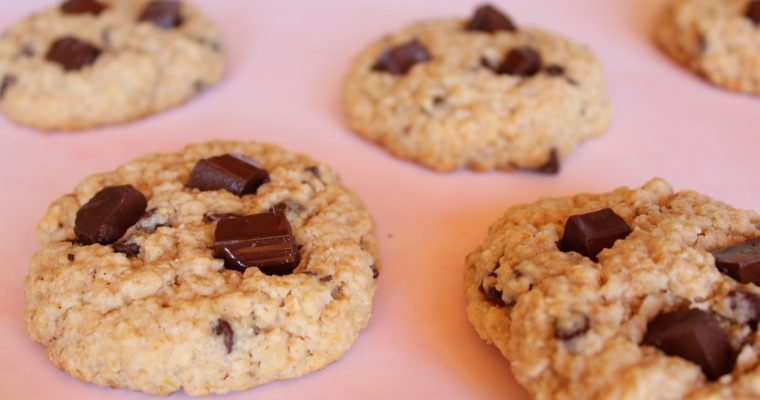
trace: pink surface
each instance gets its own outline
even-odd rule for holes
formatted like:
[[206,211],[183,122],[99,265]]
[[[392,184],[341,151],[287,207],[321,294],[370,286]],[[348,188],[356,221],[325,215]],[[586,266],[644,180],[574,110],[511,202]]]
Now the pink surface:
[[[440,174],[392,158],[384,152],[352,135],[344,126],[339,105],[340,84],[352,56],[372,39],[419,19],[470,15],[475,0],[295,1],[206,0],[199,5],[225,29],[230,67],[224,82],[185,106],[133,124],[79,133],[45,134],[15,126],[0,118],[0,161],[2,258],[0,280],[0,399],[133,399],[149,397],[124,390],[103,389],[74,380],[48,363],[41,347],[28,340],[24,327],[22,282],[30,256],[39,248],[34,235],[35,225],[52,200],[65,193],[88,174],[109,170],[144,153],[178,150],[187,143],[219,138],[270,141],[331,164],[363,199],[377,220],[384,266],[372,321],[346,356],[320,372],[223,397],[230,399],[339,398],[374,399],[410,399],[528,398],[512,377],[507,361],[478,338],[466,319],[462,279],[464,257],[484,238],[487,228],[508,206],[548,195],[566,195],[584,191],[606,191],[621,185],[639,185],[655,175],[668,179],[678,189],[691,188],[743,208],[758,208],[760,150],[760,98],[722,91],[707,85],[665,59],[652,45],[648,34],[661,0],[498,1],[520,24],[542,26],[588,44],[604,62],[615,111],[613,125],[607,136],[584,145],[564,163],[562,175],[551,177],[528,173]],[[3,1],[0,7],[0,28],[51,2],[32,0],[23,2]]]

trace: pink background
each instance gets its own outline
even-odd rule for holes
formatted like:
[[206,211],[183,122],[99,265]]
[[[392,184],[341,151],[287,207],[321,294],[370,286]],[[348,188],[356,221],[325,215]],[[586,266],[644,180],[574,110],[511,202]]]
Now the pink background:
[[[590,46],[604,63],[615,110],[612,129],[604,137],[584,145],[564,163],[562,175],[554,177],[528,173],[439,174],[393,158],[350,133],[343,124],[339,102],[342,79],[353,55],[369,41],[418,19],[469,15],[477,2],[468,0],[328,0],[312,1],[280,0],[196,1],[225,31],[230,67],[221,84],[185,106],[135,123],[80,133],[42,133],[12,125],[0,117],[0,203],[2,244],[0,270],[0,398],[91,399],[135,399],[149,396],[80,383],[49,364],[41,347],[28,340],[24,327],[22,282],[30,256],[38,249],[34,227],[49,203],[91,173],[106,171],[142,154],[176,150],[191,142],[223,138],[273,142],[331,164],[366,203],[377,220],[384,266],[372,321],[345,358],[319,372],[224,397],[229,399],[338,398],[376,399],[423,398],[452,399],[527,399],[496,350],[480,340],[467,321],[461,280],[464,257],[484,238],[487,228],[507,207],[546,195],[566,195],[584,191],[606,191],[621,185],[640,185],[655,175],[666,178],[678,189],[691,188],[743,208],[758,208],[760,157],[760,98],[727,92],[709,86],[667,60],[652,45],[649,33],[661,0],[591,0],[497,1],[519,24],[546,27]],[[3,1],[0,7],[0,27],[5,27],[51,1]]]

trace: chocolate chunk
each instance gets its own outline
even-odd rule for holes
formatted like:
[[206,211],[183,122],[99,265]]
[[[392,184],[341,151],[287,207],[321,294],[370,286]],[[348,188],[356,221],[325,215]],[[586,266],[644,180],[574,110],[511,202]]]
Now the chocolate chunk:
[[495,285],[497,276],[495,272],[491,272],[481,283],[479,289],[488,302],[494,305],[499,307],[503,307],[506,305],[502,297],[503,292],[497,289]]
[[757,329],[758,322],[760,321],[760,295],[744,290],[737,290],[730,293],[727,298],[729,307],[733,310],[739,323],[747,324],[753,331]]
[[84,244],[110,244],[116,242],[126,231],[130,227],[136,223],[145,211],[147,204],[145,197],[131,185],[107,187],[98,192],[95,196],[80,208],[76,215],[74,231],[78,240]]
[[739,282],[760,284],[760,238],[756,238],[743,243],[720,250],[713,253],[716,267],[723,273],[730,276]]
[[376,279],[379,277],[380,272],[376,264],[373,263],[371,267],[373,274],[373,278]]
[[69,253],[67,254],[67,258],[70,262],[74,262],[75,260],[75,255],[71,253]]
[[204,216],[204,222],[209,223],[216,222],[224,219],[233,218],[239,217],[239,215],[230,213],[209,213]]
[[493,6],[488,3],[477,8],[474,14],[466,26],[465,29],[469,31],[481,31],[491,33],[499,31],[516,31],[516,27],[509,17]]
[[566,70],[562,67],[558,65],[549,65],[544,68],[544,72],[548,75],[551,76],[556,77],[564,75],[565,71]]
[[57,63],[66,71],[75,71],[90,65],[94,63],[101,53],[100,49],[86,42],[70,36],[65,36],[55,41],[49,49],[46,55],[46,60]]
[[427,50],[416,38],[410,41],[395,47],[389,48],[384,51],[372,68],[373,71],[386,72],[395,75],[405,75],[416,63],[424,63],[431,60],[431,57]]
[[61,5],[61,11],[65,14],[87,14],[98,15],[107,7],[99,2],[95,0],[68,0]]
[[745,16],[749,19],[756,25],[760,25],[760,1],[756,0],[754,1],[750,1],[745,12]]
[[592,259],[593,261],[597,261],[597,254],[606,248],[612,247],[616,240],[623,239],[629,235],[632,231],[625,221],[612,210],[608,208],[586,214],[573,216],[569,218],[566,224],[564,234],[559,244],[560,250],[567,252],[574,251]]
[[162,29],[170,29],[178,27],[184,22],[181,12],[181,2],[169,0],[167,1],[152,1],[146,5],[138,19],[139,22],[150,22]]
[[215,233],[214,256],[225,260],[225,268],[243,272],[247,268],[258,267],[262,273],[269,275],[284,275],[292,273],[299,262],[299,253],[297,249],[290,225],[284,213],[276,210],[271,212],[242,217],[223,219],[217,223]]
[[186,186],[192,188],[197,188],[203,191],[225,189],[239,196],[247,194],[254,194],[260,186],[269,180],[267,171],[259,167],[253,160],[238,154],[227,154],[197,161]]
[[569,341],[578,338],[586,334],[590,328],[590,323],[589,319],[586,315],[578,313],[572,313],[567,316],[556,320],[554,326],[554,337],[560,340]]
[[231,326],[227,321],[223,319],[219,319],[214,329],[214,334],[221,336],[223,336],[224,343],[228,354],[231,353],[234,343],[234,332]]
[[123,253],[129,258],[135,257],[139,254],[140,250],[140,246],[137,244],[132,242],[118,241],[112,245],[113,250],[118,253]]
[[498,73],[526,77],[534,76],[541,70],[542,62],[541,54],[529,47],[522,47],[510,50],[505,57],[498,69]]
[[11,87],[17,83],[17,78],[14,76],[16,75],[8,74],[3,77],[2,83],[1,81],[0,86],[0,100],[2,100],[4,96],[6,91]]
[[556,149],[551,149],[548,157],[546,162],[541,166],[535,169],[533,171],[545,174],[558,174],[560,171],[560,166],[558,154]]
[[699,365],[707,378],[711,380],[715,380],[733,369],[735,358],[734,352],[720,326],[718,319],[712,313],[697,309],[689,309],[661,314],[648,323],[647,332],[642,344],[654,346],[658,348],[668,355],[681,357]]
[[321,178],[321,176],[320,171],[318,166],[309,166],[311,167],[307,167],[306,170],[317,178]]

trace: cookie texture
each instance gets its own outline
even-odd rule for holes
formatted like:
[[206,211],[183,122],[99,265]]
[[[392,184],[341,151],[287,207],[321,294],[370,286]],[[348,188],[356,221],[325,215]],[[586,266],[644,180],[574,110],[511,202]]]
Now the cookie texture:
[[[42,249],[33,256],[25,283],[27,329],[32,339],[43,345],[51,362],[78,379],[99,385],[124,388],[165,395],[181,389],[192,395],[223,393],[301,375],[324,367],[344,354],[370,319],[379,265],[374,223],[360,200],[342,185],[337,175],[327,166],[266,143],[213,142],[189,146],[179,153],[151,155],[126,164],[113,171],[88,177],[70,193],[53,202],[37,229]],[[215,225],[230,215],[252,215],[274,208],[285,212],[300,252],[300,262],[291,275],[266,275],[254,266],[241,272],[225,268],[225,261],[213,256]],[[104,187],[131,185],[147,198],[147,212],[113,245],[80,245],[75,239],[74,225],[77,211]],[[258,162],[270,177],[254,194],[238,196],[225,189],[202,191],[185,185],[197,161],[227,153],[241,154]]]
[[[758,312],[756,300],[760,290],[755,284],[740,284],[717,269],[712,252],[760,236],[760,215],[751,211],[742,211],[692,191],[674,192],[664,180],[655,179],[638,189],[621,188],[606,194],[585,194],[564,198],[546,198],[531,204],[512,207],[490,228],[485,242],[467,257],[465,277],[468,316],[482,339],[495,345],[510,362],[515,376],[536,399],[747,399],[760,397],[760,339],[756,331]],[[706,378],[699,365],[677,356],[669,356],[656,347],[643,344],[649,323],[660,314],[686,309],[701,309],[715,316],[736,358],[732,371],[714,380]],[[574,251],[562,251],[557,247],[569,216],[594,212],[609,207],[630,226],[632,232],[597,254],[598,263]]]
[[662,50],[675,60],[716,85],[728,89],[760,95],[760,5],[756,1],[740,0],[671,0],[664,9],[655,31],[655,38]]
[[[197,95],[221,79],[225,64],[220,31],[193,6],[185,2],[136,0],[71,0],[30,16],[5,31],[0,41],[0,108],[12,121],[43,130],[79,130],[134,120],[178,105]],[[77,40],[78,45],[61,46],[60,39]],[[85,46],[90,46],[89,59],[86,54]],[[168,24],[173,14],[175,24]],[[164,10],[157,15],[155,9]]]
[[[363,137],[378,144],[397,157],[413,161],[436,170],[447,171],[464,168],[476,170],[499,170],[530,169],[556,174],[559,160],[568,155],[579,143],[602,134],[609,124],[611,109],[606,96],[602,67],[589,50],[563,37],[533,28],[512,27],[510,22],[501,23],[506,27],[492,32],[470,29],[478,20],[477,13],[471,20],[449,19],[417,23],[373,42],[354,59],[344,85],[343,103],[349,127]],[[405,73],[388,73],[388,55],[403,59],[402,54],[388,51],[406,45],[406,59],[416,61]],[[416,43],[423,47],[427,54],[409,51],[408,45]]]

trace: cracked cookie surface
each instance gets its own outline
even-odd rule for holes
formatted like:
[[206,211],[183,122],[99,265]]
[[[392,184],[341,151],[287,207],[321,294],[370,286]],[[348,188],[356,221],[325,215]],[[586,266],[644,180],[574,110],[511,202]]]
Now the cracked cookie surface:
[[[72,0],[32,15],[6,30],[0,40],[0,109],[14,122],[44,130],[79,130],[134,120],[181,104],[217,82],[222,76],[225,64],[220,31],[193,6],[185,2],[154,2],[146,0]],[[81,51],[81,47],[59,47],[57,52],[52,51],[61,38],[75,39],[95,49],[89,62],[81,62],[73,52]],[[177,4],[176,8],[166,7],[159,11],[161,5]],[[61,60],[61,55],[69,55],[69,60]]]
[[[397,157],[413,161],[436,170],[447,171],[463,168],[478,170],[499,169],[503,170],[528,169],[556,174],[561,159],[569,154],[579,143],[602,134],[608,126],[611,112],[606,95],[602,67],[590,51],[562,37],[537,29],[519,27],[515,30],[480,31],[466,28],[471,23],[460,18],[417,23],[372,43],[355,58],[344,84],[343,103],[349,127],[363,137],[378,144]],[[509,51],[527,49],[539,54],[539,66],[526,64],[530,59],[518,56],[512,68],[497,69]],[[405,56],[416,64],[398,63]],[[404,51],[388,52],[405,45]]]
[[672,58],[714,84],[727,89],[756,94],[760,94],[760,2],[745,0],[673,0],[664,9],[655,31],[655,38],[660,47]]
[[[485,242],[467,257],[465,276],[468,316],[481,337],[496,346],[510,362],[515,376],[536,399],[722,399],[757,398],[760,394],[760,339],[756,331],[760,290],[756,285],[739,283],[716,269],[713,252],[760,236],[760,214],[739,210],[692,191],[674,192],[666,182],[656,178],[637,190],[622,188],[606,194],[585,194],[563,198],[546,198],[531,204],[512,207],[490,228]],[[677,356],[669,356],[656,347],[642,344],[652,321],[660,314],[689,308],[705,310],[716,317],[736,357],[731,372],[712,380],[704,376],[699,365]],[[558,248],[568,217],[610,208],[633,230],[597,254],[598,262],[573,251],[562,251]]]
[[[322,368],[344,354],[370,319],[379,266],[377,241],[371,216],[357,197],[345,187],[329,167],[269,144],[230,142],[212,142],[190,146],[177,153],[151,155],[126,164],[111,172],[87,177],[73,192],[54,201],[38,226],[38,237],[43,248],[33,256],[25,283],[27,329],[32,339],[44,345],[50,361],[76,378],[102,386],[121,387],[156,394],[167,394],[182,389],[191,396],[240,390],[271,381],[295,377]],[[293,273],[282,276],[266,275],[254,266],[241,272],[225,268],[225,261],[214,257],[215,225],[231,215],[251,215],[275,208],[286,214],[301,258]],[[74,229],[78,210],[104,188],[129,184],[147,198],[147,212],[112,245],[80,245]],[[238,196],[226,190],[202,190],[185,186],[197,161],[228,153],[241,154],[259,163],[270,175],[255,193]]]

